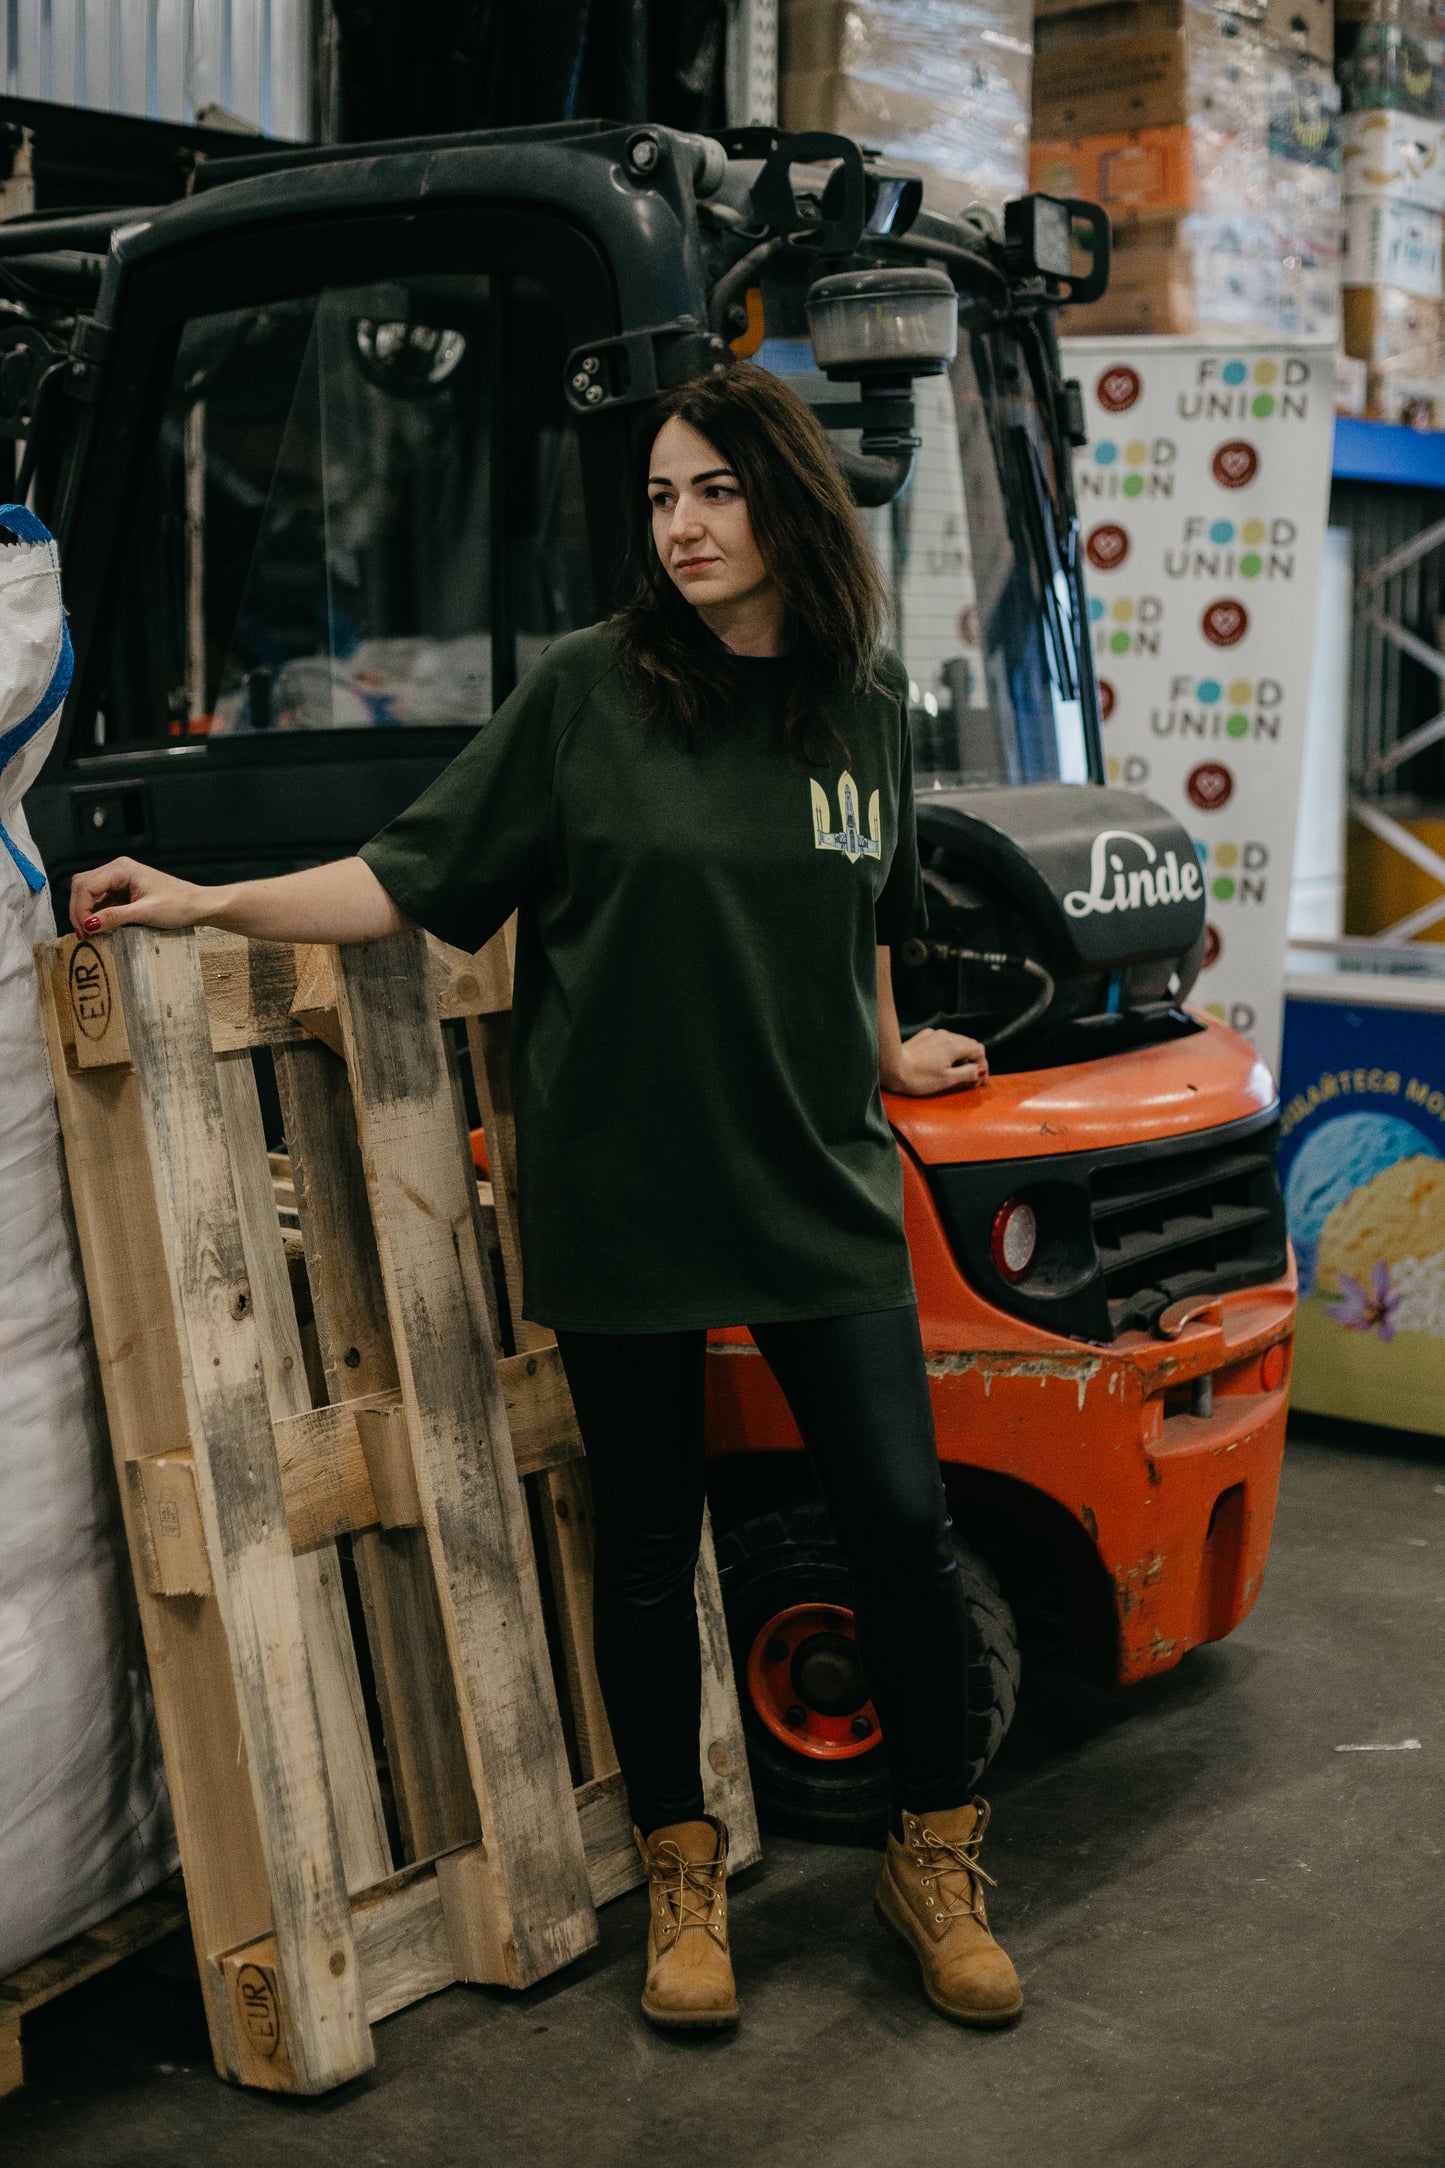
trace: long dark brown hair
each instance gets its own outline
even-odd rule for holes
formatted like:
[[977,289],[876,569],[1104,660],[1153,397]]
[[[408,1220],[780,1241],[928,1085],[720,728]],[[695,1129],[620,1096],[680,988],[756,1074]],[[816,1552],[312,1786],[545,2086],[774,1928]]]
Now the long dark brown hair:
[[693,380],[661,396],[650,409],[638,440],[626,511],[634,585],[631,597],[614,619],[619,659],[633,681],[646,716],[695,746],[725,729],[738,697],[730,655],[674,584],[656,551],[647,488],[652,448],[663,425],[675,416],[697,430],[738,478],[760,554],[783,599],[785,647],[795,663],[782,716],[782,740],[790,760],[815,765],[842,743],[830,711],[838,697],[861,693],[875,683],[887,596],[825,432],[810,408],[779,379],[759,367],[739,362],[720,375]]

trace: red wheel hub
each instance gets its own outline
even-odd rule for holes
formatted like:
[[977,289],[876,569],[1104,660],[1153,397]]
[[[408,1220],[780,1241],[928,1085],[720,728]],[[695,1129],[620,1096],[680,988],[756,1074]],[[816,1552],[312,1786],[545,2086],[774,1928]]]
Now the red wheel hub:
[[752,1706],[772,1734],[793,1751],[815,1759],[839,1760],[858,1757],[875,1749],[880,1741],[879,1719],[867,1694],[857,1653],[853,1612],[837,1605],[811,1603],[791,1606],[775,1614],[757,1633],[748,1657],[747,1678]]

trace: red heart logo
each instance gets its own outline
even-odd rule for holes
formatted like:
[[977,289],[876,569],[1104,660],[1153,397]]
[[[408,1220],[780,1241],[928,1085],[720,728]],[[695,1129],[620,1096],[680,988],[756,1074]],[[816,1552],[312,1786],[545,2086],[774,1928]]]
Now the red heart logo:
[[1141,378],[1132,367],[1121,364],[1105,370],[1097,380],[1096,395],[1101,406],[1113,413],[1126,411],[1135,404],[1142,390]]
[[1208,606],[1202,615],[1201,628],[1206,639],[1213,645],[1223,647],[1235,645],[1248,631],[1248,614],[1241,602],[1231,599],[1221,599]]
[[1258,456],[1254,448],[1243,440],[1233,440],[1219,447],[1213,457],[1211,467],[1214,478],[1220,486],[1231,489],[1241,488],[1253,480],[1258,470]]
[[1234,781],[1231,771],[1221,763],[1205,762],[1196,766],[1187,778],[1186,789],[1191,802],[1198,808],[1205,811],[1217,810],[1224,806],[1233,795]]
[[1118,524],[1106,523],[1091,530],[1086,542],[1086,554],[1090,563],[1100,570],[1113,570],[1124,562],[1129,552],[1130,543],[1127,532]]

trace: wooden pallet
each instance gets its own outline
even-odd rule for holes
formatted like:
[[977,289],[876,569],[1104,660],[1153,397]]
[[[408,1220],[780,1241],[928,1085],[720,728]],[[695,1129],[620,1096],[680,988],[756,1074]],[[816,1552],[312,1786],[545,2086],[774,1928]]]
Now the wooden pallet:
[[182,1877],[174,1874],[165,1883],[0,1980],[0,2098],[23,2084],[22,2021],[33,2011],[111,1967],[149,1947],[186,1925],[187,1913]]
[[[221,2073],[265,2089],[321,2092],[372,2065],[371,2023],[456,1979],[528,1986],[596,1942],[595,1906],[641,1879],[590,1651],[591,1550],[585,1462],[553,1336],[525,1321],[514,1216],[515,1148],[507,1081],[511,951],[504,935],[471,958],[413,932],[336,951],[128,928],[111,939],[43,943],[37,961],[71,1187],[214,2054]],[[703,1759],[710,1808],[729,1820],[737,1866],[757,1858],[756,1829],[710,1539],[697,1578],[704,1659]],[[488,1140],[506,1300],[486,1268],[451,1019],[464,1019]],[[308,1375],[257,1085],[257,1062],[274,1065],[310,1311]]]

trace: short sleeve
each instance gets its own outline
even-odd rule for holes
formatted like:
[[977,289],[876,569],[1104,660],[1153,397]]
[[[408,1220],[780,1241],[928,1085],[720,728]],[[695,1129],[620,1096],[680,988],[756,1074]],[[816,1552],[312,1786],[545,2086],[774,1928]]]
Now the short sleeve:
[[927,930],[927,915],[918,845],[913,788],[912,744],[905,697],[899,702],[900,739],[897,830],[893,858],[886,881],[875,902],[875,929],[878,946],[892,946]]
[[556,751],[567,716],[563,674],[550,665],[550,656],[543,659],[435,781],[408,808],[360,849],[360,854],[406,917],[452,945],[474,952],[499,929],[537,881],[543,868]]

